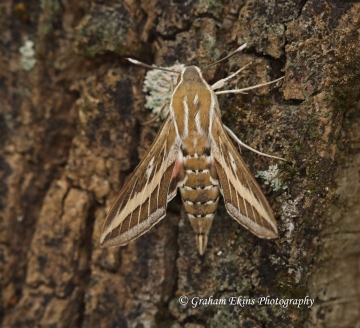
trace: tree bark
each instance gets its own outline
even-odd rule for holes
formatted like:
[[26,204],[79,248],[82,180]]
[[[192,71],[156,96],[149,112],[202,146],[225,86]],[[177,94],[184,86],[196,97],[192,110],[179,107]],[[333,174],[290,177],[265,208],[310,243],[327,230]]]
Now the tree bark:
[[[359,112],[360,50],[359,30],[360,4],[356,2],[307,0],[163,1],[31,1],[23,2],[4,0],[0,5],[0,244],[1,327],[360,327],[359,215],[360,116]],[[173,200],[164,219],[147,233],[125,247],[100,249],[99,242],[102,224],[113,200],[154,139],[160,124],[142,125],[150,116],[142,89],[146,70],[129,64],[123,58],[132,57],[150,64],[169,67],[177,62],[202,68],[229,53],[243,43],[248,43],[244,52],[206,71],[210,85],[248,63],[253,62],[240,76],[230,81],[226,89],[245,87],[265,82],[286,75],[279,85],[255,89],[247,94],[218,96],[224,121],[244,142],[261,151],[286,158],[286,164],[258,156],[246,150],[242,154],[254,175],[278,164],[278,189],[262,178],[258,178],[278,221],[279,239],[261,240],[235,222],[220,204],[211,232],[208,248],[204,256],[198,256],[193,230],[182,212],[180,199]],[[282,300],[310,298],[316,300],[312,306],[258,304],[259,297]],[[247,298],[256,302],[245,306],[230,304],[232,296],[238,300]],[[179,304],[180,296],[187,296],[188,305]],[[213,304],[223,298],[227,304]]]

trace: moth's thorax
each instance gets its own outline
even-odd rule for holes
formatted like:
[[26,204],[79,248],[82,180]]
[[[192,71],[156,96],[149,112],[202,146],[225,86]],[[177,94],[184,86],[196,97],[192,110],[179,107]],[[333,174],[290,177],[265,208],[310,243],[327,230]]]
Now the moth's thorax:
[[179,136],[183,139],[187,137],[190,131],[195,131],[199,133],[199,135],[208,136],[211,128],[211,122],[213,118],[214,107],[217,106],[217,103],[215,94],[207,83],[202,77],[200,69],[195,66],[188,66],[182,72],[181,79],[174,92],[170,107]]

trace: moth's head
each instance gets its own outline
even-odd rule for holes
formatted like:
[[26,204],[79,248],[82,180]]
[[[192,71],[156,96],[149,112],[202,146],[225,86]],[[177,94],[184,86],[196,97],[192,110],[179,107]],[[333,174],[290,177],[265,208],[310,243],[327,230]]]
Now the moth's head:
[[199,82],[203,81],[201,70],[196,66],[189,66],[184,68],[181,74],[181,78],[183,82]]

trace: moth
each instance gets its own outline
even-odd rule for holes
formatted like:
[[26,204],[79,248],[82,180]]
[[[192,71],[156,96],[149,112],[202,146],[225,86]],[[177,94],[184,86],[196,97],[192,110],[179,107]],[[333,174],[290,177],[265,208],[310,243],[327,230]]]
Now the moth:
[[[277,225],[272,211],[263,193],[230,139],[229,135],[244,145],[221,121],[221,115],[216,93],[237,93],[254,88],[215,92],[228,79],[236,75],[239,71],[211,86],[204,80],[201,70],[195,66],[187,66],[179,73],[179,81],[172,94],[169,112],[155,140],[147,153],[122,189],[111,208],[104,223],[100,242],[101,246],[116,246],[125,245],[148,231],[166,215],[167,203],[174,198],[179,188],[186,212],[196,236],[196,242],[199,253],[203,255],[207,247],[208,237],[221,195],[224,200],[227,212],[242,225],[260,238],[276,238],[278,234]],[[155,68],[130,59],[137,64],[148,67]],[[247,45],[243,45],[231,55],[243,49]],[[257,86],[269,84],[277,80]]]

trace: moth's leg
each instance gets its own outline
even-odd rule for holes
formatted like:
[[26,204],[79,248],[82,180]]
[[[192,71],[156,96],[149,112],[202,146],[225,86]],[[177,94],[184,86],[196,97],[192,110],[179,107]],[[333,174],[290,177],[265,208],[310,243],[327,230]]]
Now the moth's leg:
[[163,78],[163,80],[169,83],[170,85],[171,90],[171,94],[173,94],[174,90],[174,85],[172,80],[170,79]]
[[155,121],[161,116],[164,111],[165,108],[169,105],[168,102],[165,102],[164,104],[156,115],[157,116],[155,116],[149,120],[142,123],[142,125],[147,125]]
[[241,89],[230,90],[218,91],[214,93],[218,95],[220,94],[237,93],[244,93],[244,91],[246,91],[262,87],[279,81],[285,78],[284,77],[284,76],[282,77],[272,81],[260,84],[254,86]]
[[251,62],[249,63],[229,76],[216,82],[216,83],[211,86],[212,90],[215,90],[223,87],[228,80],[236,76],[237,75],[246,68],[253,63]]
[[242,142],[235,134],[232,130],[227,127],[228,126],[223,125],[226,130],[230,136],[231,137],[240,145],[243,146],[248,149],[260,155],[276,159],[284,161],[286,161],[285,159],[275,156],[264,153],[261,152],[256,150]]

